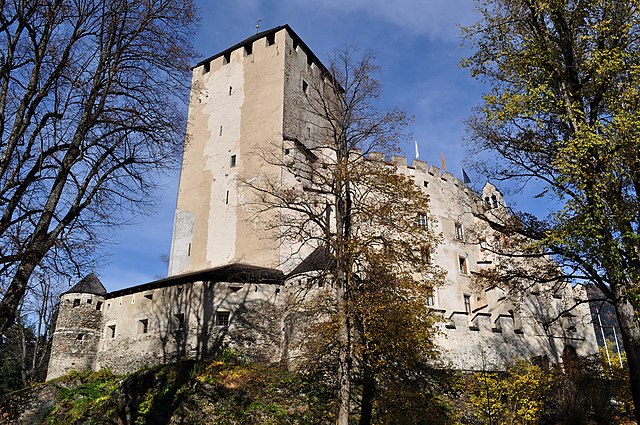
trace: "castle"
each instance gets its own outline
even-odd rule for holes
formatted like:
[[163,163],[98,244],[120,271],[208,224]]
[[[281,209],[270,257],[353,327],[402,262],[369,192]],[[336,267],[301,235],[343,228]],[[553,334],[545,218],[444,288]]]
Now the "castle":
[[[277,177],[281,173],[275,164],[263,164],[251,152],[267,143],[292,157],[310,129],[300,127],[297,99],[305,96],[309,81],[328,70],[290,27],[283,25],[255,35],[197,64],[193,69],[187,131],[167,278],[107,293],[97,277],[90,274],[61,296],[47,378],[55,378],[71,370],[95,370],[105,367],[119,373],[184,357],[200,358],[226,342],[260,360],[277,361],[287,355],[290,321],[281,307],[289,291],[312,284],[308,277],[327,254],[278,242],[277,229],[256,228],[254,211],[246,207],[252,195],[243,182],[262,171]],[[436,231],[444,240],[432,255],[432,260],[446,271],[446,282],[424,302],[442,315],[442,335],[436,337],[451,367],[470,370],[502,368],[515,358],[543,357],[558,362],[567,346],[584,356],[598,352],[587,304],[579,304],[568,312],[577,299],[586,299],[581,290],[563,284],[550,292],[531,287],[516,301],[501,287],[478,288],[471,285],[474,272],[497,264],[501,259],[476,238],[472,240],[470,231],[481,224],[471,211],[475,208],[505,211],[504,198],[494,186],[486,184],[480,196],[450,173],[416,159],[409,166],[405,158],[393,155],[388,164],[383,155],[369,154],[369,159],[394,166],[430,196],[430,214],[436,218]],[[544,318],[560,316],[551,326],[543,326]],[[270,212],[266,219],[277,220],[277,212]]]

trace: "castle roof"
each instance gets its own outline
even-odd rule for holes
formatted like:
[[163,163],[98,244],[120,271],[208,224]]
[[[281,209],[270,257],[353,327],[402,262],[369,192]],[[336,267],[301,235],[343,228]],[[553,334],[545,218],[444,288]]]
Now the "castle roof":
[[103,295],[107,292],[105,288],[101,282],[95,274],[89,273],[75,285],[64,293],[83,293],[90,294]]
[[182,284],[200,281],[221,282],[248,283],[263,283],[281,285],[284,283],[285,276],[281,270],[255,266],[239,263],[235,263],[224,266],[173,276],[139,285],[123,289],[106,294],[106,298],[112,298],[142,291]]
[[326,247],[318,247],[308,256],[293,270],[289,273],[287,277],[290,277],[312,271],[325,270],[333,265],[335,262],[334,258]]
[[286,29],[292,38],[297,41],[298,45],[300,45],[307,55],[311,57],[314,62],[328,75],[332,75],[328,71],[326,67],[322,62],[288,24],[284,24],[258,33],[241,41],[238,43],[220,52],[197,63],[197,64],[191,68],[194,69],[217,58],[232,52],[248,44],[272,34],[276,33],[283,29]]

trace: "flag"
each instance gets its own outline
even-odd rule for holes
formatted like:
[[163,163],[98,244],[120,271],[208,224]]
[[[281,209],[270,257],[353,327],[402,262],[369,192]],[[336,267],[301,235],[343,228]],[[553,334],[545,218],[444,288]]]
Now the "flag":
[[416,159],[419,158],[419,153],[418,144],[417,140],[414,140],[415,146],[415,157]]
[[464,184],[470,184],[471,182],[470,178],[469,177],[465,171],[466,170],[462,169],[463,180]]
[[446,171],[446,167],[445,160],[443,153],[441,151],[441,155],[442,169],[444,171]]

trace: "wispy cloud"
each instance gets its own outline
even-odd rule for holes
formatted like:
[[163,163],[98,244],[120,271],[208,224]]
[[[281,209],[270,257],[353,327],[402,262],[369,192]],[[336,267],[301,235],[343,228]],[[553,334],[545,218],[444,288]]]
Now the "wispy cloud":
[[380,20],[395,27],[394,30],[428,37],[434,40],[452,41],[458,38],[459,34],[458,24],[469,25],[477,19],[472,0],[399,0],[395,1],[381,0],[318,0],[311,3],[306,0],[289,0],[299,8],[314,9],[321,8],[333,10],[337,13],[364,14],[375,20]]

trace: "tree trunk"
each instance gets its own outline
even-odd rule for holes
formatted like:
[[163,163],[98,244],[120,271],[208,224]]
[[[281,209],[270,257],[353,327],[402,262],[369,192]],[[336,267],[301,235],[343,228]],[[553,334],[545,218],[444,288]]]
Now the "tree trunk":
[[370,425],[372,420],[373,402],[376,390],[376,383],[370,368],[366,363],[367,359],[363,359],[363,365],[362,369],[363,379],[363,385],[361,407],[361,411],[359,425]]
[[343,310],[340,314],[340,327],[339,331],[340,345],[339,362],[338,403],[339,401],[337,425],[348,425],[350,413],[351,385],[351,369],[352,365],[351,352],[349,319],[345,307],[346,302],[343,298],[341,301]]
[[622,339],[627,358],[627,362],[629,370],[629,378],[630,386],[634,403],[634,412],[636,419],[640,418],[640,329],[637,323],[634,307],[626,297],[620,297],[615,305],[616,315],[620,326]]

